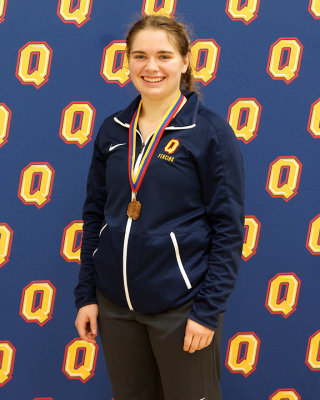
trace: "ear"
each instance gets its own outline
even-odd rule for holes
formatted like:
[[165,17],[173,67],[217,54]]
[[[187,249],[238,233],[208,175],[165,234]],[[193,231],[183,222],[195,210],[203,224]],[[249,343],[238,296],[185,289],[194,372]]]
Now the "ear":
[[186,56],[183,59],[183,66],[182,73],[185,73],[187,70],[190,63],[191,54],[189,51]]

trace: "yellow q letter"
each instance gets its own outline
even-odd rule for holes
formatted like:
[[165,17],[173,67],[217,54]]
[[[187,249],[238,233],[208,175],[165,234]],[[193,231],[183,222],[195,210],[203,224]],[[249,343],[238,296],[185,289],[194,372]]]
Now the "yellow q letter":
[[310,253],[314,255],[319,255],[320,253],[320,214],[319,214],[310,222],[309,227],[309,229],[307,237],[306,246]]
[[20,310],[20,314],[26,322],[35,322],[39,325],[42,326],[51,319],[54,305],[55,294],[56,290],[54,286],[48,281],[34,281],[24,288],[22,295]]
[[259,6],[260,0],[247,0],[245,4],[241,7],[241,0],[227,0],[226,8],[226,12],[229,17],[233,20],[240,20],[247,25],[255,19],[258,15]]
[[[41,163],[32,163],[22,170],[20,180],[19,191],[18,196],[24,204],[33,204],[40,208],[50,201],[52,189],[54,174],[54,169],[46,162]],[[35,184],[36,180],[38,182]]]
[[319,357],[320,351],[320,330],[319,330],[313,334],[310,338],[308,344],[305,361],[309,368],[314,371],[320,371],[320,361]]
[[16,76],[22,84],[30,84],[34,86],[38,89],[39,88],[48,81],[50,71],[52,52],[52,50],[49,45],[45,42],[29,42],[19,50],[18,60],[17,61]]
[[4,145],[7,142],[7,138],[9,133],[10,122],[11,118],[11,111],[4,103],[0,103],[0,147]]
[[195,79],[201,82],[206,85],[213,80],[216,76],[218,65],[220,53],[220,46],[212,39],[198,39],[192,44],[191,51],[191,66],[193,71],[193,75]]
[[279,157],[271,163],[267,180],[266,189],[272,197],[278,197],[282,198],[286,201],[288,201],[297,194],[299,183],[302,165],[296,157],[292,156],[293,157]]
[[[129,67],[127,58],[126,53],[126,45],[125,41],[121,40],[111,42],[104,50],[100,74],[106,82],[110,83],[114,82],[118,84],[122,87],[126,85],[130,80]],[[120,58],[120,60],[117,59]]]
[[320,98],[312,104],[310,112],[308,126],[308,130],[314,138],[320,138]]
[[[72,221],[64,230],[60,253],[64,259],[68,262],[76,262],[80,264],[80,259],[81,245],[83,229],[83,221]],[[78,246],[77,244],[78,241]]]
[[259,237],[261,225],[259,221],[256,217],[252,215],[247,215],[249,216],[245,216],[245,220],[244,224],[245,230],[245,235],[242,252],[242,258],[246,261],[256,253]]
[[73,102],[63,109],[61,120],[59,136],[67,143],[73,143],[77,144],[80,148],[87,144],[91,139],[93,128],[95,116],[95,109],[90,102]]
[[228,121],[231,126],[232,127],[237,138],[241,140],[245,143],[248,143],[257,136],[257,133],[259,126],[261,110],[261,106],[257,100],[253,98],[240,98],[230,105],[228,113]]
[[57,14],[61,20],[65,23],[74,23],[78,27],[80,27],[90,19],[90,16],[92,4],[92,0],[78,0],[76,6],[73,6],[74,0],[59,0]]
[[6,12],[7,0],[0,0],[0,22],[1,24],[4,20],[5,12]]
[[233,373],[240,373],[246,377],[250,374],[255,371],[258,358],[260,344],[260,340],[255,333],[251,332],[239,332],[229,340],[228,347],[225,364],[228,369]]
[[0,361],[1,359],[0,368],[0,387],[7,383],[12,377],[12,374],[14,365],[15,353],[15,349],[13,345],[8,341],[0,341]]
[[299,40],[296,38],[281,38],[272,45],[270,49],[267,71],[273,80],[283,80],[287,84],[291,83],[294,79],[298,77],[298,72],[299,72],[303,47]]
[[158,5],[159,1],[160,0],[144,0],[143,3],[142,10],[142,14],[146,16],[149,15],[158,15],[173,16],[176,8],[176,4],[177,0],[162,0],[160,5]]
[[270,396],[269,400],[301,400],[301,398],[300,396],[294,389],[290,388],[288,389],[279,389],[274,393]]
[[0,223],[0,267],[4,266],[9,260],[11,249],[13,233],[13,230],[5,223]]
[[179,140],[175,139],[171,139],[165,147],[164,150],[166,152],[169,154],[171,154],[175,152],[180,143]]
[[69,379],[80,379],[83,383],[90,379],[94,374],[98,348],[98,344],[89,343],[83,340],[79,339],[75,339],[66,346],[64,359],[63,366],[63,371]]
[[285,319],[294,312],[296,311],[297,304],[301,282],[299,278],[293,273],[279,273],[274,277],[270,280],[268,288],[265,306],[272,314],[281,314]]
[[320,0],[310,0],[309,5],[309,11],[314,18],[316,19],[320,19]]

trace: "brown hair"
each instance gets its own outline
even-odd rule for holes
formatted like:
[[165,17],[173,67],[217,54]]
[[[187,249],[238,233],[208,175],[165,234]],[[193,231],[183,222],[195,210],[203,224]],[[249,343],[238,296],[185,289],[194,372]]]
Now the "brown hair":
[[[191,50],[190,40],[185,26],[173,19],[173,18],[161,15],[152,15],[148,16],[144,16],[132,25],[126,37],[126,43],[127,47],[126,50],[129,57],[134,36],[140,31],[146,29],[159,29],[167,32],[172,43],[178,50],[181,56],[185,57]],[[181,75],[181,79],[180,86],[182,89],[186,89],[190,91],[194,90],[194,80],[190,63],[189,64],[187,71]]]

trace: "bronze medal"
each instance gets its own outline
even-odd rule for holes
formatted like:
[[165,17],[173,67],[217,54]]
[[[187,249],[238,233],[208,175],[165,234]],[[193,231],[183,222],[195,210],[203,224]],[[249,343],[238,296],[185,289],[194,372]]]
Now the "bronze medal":
[[139,218],[140,214],[141,207],[141,203],[134,198],[129,204],[127,210],[127,215],[128,217],[134,219],[132,220],[136,220]]

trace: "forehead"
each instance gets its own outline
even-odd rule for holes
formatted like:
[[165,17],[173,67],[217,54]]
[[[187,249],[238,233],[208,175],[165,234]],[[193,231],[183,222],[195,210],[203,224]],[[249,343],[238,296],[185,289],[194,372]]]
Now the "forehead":
[[152,52],[169,51],[174,52],[178,52],[178,50],[171,39],[169,35],[166,30],[158,29],[152,29],[148,28],[138,31],[133,38],[131,46],[131,53],[135,51]]

